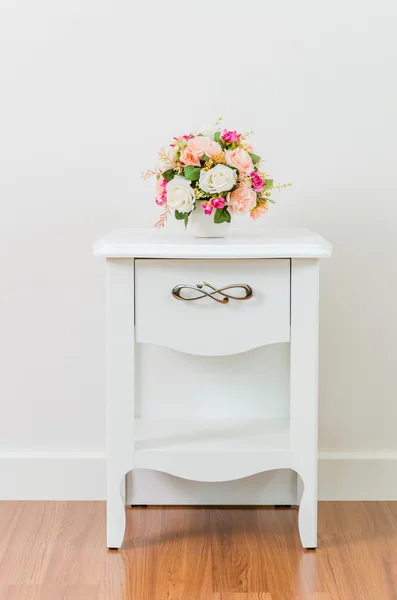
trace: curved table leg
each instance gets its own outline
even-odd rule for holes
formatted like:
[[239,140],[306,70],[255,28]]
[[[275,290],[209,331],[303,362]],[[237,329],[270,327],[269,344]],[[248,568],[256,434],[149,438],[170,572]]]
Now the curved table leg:
[[299,530],[302,546],[306,549],[315,549],[317,546],[317,480],[316,474],[312,477],[308,474],[306,474],[304,480],[302,477],[303,493],[300,500],[299,513],[298,518]]
[[134,320],[134,259],[107,259],[107,373],[106,398],[107,462],[107,546],[113,549],[120,548],[124,537],[126,521],[125,508],[125,474],[133,468],[134,442],[134,355],[135,343]]
[[125,474],[117,473],[117,471],[113,473],[108,472],[107,483],[107,547],[110,549],[117,549],[121,547],[123,542],[126,524],[125,497]]
[[[292,457],[292,467],[302,479],[304,488],[300,503],[299,518],[299,531],[304,548],[317,548],[317,441],[318,419],[318,311],[319,285],[319,259],[293,259],[291,267],[291,296],[290,389],[290,445]],[[302,486],[298,486],[299,492]]]

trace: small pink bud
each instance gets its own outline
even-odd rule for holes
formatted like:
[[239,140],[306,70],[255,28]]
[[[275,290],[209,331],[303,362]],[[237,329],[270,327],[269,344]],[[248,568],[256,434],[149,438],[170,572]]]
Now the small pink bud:
[[203,202],[202,204],[204,211],[204,212],[206,215],[210,215],[212,212],[213,208],[210,202]]
[[225,198],[215,198],[211,199],[211,201],[212,206],[216,209],[223,209],[225,206],[225,202],[226,202]]

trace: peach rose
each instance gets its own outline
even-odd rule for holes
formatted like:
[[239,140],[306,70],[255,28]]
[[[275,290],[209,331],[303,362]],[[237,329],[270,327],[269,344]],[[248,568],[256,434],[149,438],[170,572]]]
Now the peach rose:
[[257,199],[257,195],[251,187],[249,183],[243,182],[234,191],[227,194],[227,202],[229,211],[234,214],[239,214],[250,211],[255,207]]
[[226,163],[238,169],[240,173],[247,174],[251,173],[254,169],[251,157],[250,156],[247,151],[240,147],[235,148],[237,149],[226,151]]
[[253,220],[257,220],[262,216],[268,211],[268,207],[267,204],[261,204],[256,207],[250,212],[250,216]]
[[221,147],[220,144],[211,139],[207,138],[207,142],[205,154],[209,157],[211,158],[215,155],[223,151]]
[[192,149],[200,158],[204,155],[206,155],[211,158],[216,154],[222,151],[221,146],[216,142],[207,137],[203,136],[198,136],[193,138],[188,141],[188,147]]
[[180,159],[185,165],[200,166],[200,158],[198,154],[188,145],[181,151]]

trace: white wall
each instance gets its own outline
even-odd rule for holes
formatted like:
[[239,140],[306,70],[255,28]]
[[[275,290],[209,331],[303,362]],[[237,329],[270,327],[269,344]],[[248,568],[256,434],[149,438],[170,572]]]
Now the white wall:
[[330,4],[316,1],[207,0],[200,3],[156,0],[139,4],[125,0],[2,0],[0,11],[0,246],[1,273],[0,294],[0,450],[8,460],[35,451],[45,453],[89,452],[95,461],[104,451],[104,331],[103,264],[91,256],[91,242],[107,230],[121,226],[151,226],[159,212],[152,200],[151,183],[139,180],[140,170],[156,162],[156,150],[173,136],[223,115],[224,123],[238,129],[256,129],[256,146],[277,180],[294,182],[260,225],[251,225],[252,231],[271,226],[304,226],[319,231],[334,243],[334,257],[322,265],[321,310],[320,448],[334,452],[397,450],[397,378],[397,324],[395,258],[397,251],[396,104],[397,6],[394,0],[336,0]]

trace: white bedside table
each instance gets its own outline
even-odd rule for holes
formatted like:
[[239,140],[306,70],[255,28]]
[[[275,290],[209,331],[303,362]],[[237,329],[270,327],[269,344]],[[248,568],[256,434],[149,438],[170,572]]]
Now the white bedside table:
[[[259,237],[237,235],[222,239],[195,239],[184,233],[178,235],[155,231],[117,230],[101,238],[94,246],[94,255],[106,257],[107,272],[107,543],[109,548],[121,548],[125,529],[125,475],[134,468],[152,469],[192,480],[209,482],[233,480],[268,470],[292,468],[300,477],[302,493],[299,512],[299,532],[304,548],[315,548],[317,544],[317,387],[319,259],[331,256],[331,245],[317,234],[304,230],[270,230]],[[288,418],[229,419],[227,413],[214,419],[211,415],[189,417],[189,383],[177,369],[168,374],[173,383],[173,394],[186,404],[187,409],[156,418],[143,418],[137,413],[136,380],[141,375],[136,370],[136,352],[141,344],[152,344],[203,357],[223,357],[224,397],[228,398],[228,357],[266,345],[290,342],[290,400]],[[203,399],[208,392],[204,371],[199,393]],[[247,385],[241,397],[242,406],[251,393]],[[172,399],[167,394],[160,398],[162,406]],[[152,377],[156,378],[158,369],[154,363]]]

